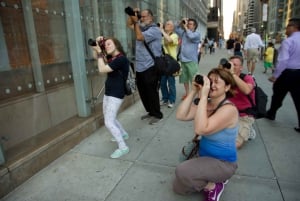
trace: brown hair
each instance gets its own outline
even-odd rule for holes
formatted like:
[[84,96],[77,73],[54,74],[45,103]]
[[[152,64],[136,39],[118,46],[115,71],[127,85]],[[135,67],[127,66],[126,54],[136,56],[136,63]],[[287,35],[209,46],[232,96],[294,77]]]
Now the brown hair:
[[222,68],[214,68],[208,73],[208,77],[212,74],[219,76],[223,81],[224,79],[225,85],[230,85],[230,89],[226,92],[226,97],[229,98],[233,97],[235,94],[236,93],[234,88],[236,87],[236,83],[231,73],[228,71]]
[[110,40],[108,39],[112,40],[115,45],[117,50],[122,54],[125,56],[126,56],[126,54],[124,50],[122,45],[121,44],[119,40],[114,37],[108,37],[104,39],[106,40]]

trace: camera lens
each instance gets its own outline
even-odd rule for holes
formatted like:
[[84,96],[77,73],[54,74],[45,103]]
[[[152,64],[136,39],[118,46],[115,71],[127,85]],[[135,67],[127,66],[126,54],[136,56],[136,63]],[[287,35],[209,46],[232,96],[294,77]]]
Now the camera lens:
[[92,46],[96,46],[97,45],[96,40],[94,40],[90,38],[88,41],[88,45]]
[[203,77],[202,75],[198,74],[197,76],[196,74],[194,81],[198,84],[203,85],[204,82]]
[[231,68],[231,64],[229,63],[227,59],[223,58],[220,60],[220,65],[224,68],[230,69]]

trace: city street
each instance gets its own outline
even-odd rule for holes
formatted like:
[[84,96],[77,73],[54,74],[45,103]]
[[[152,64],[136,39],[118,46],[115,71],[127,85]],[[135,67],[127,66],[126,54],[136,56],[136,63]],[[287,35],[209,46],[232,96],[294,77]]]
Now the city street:
[[[139,119],[145,112],[140,101],[130,107],[119,115],[120,120],[131,137],[126,141],[131,151],[120,159],[110,159],[110,154],[117,148],[116,143],[110,141],[111,136],[105,126],[99,129],[79,144],[28,180],[0,201],[126,201],[198,201],[203,200],[201,193],[185,196],[175,195],[172,190],[172,183],[175,168],[178,163],[179,154],[183,144],[193,136],[192,122],[182,122],[175,119],[176,108],[184,91],[183,85],[179,84],[177,76],[177,99],[174,108],[161,107],[165,118],[156,125],[149,125],[148,121]],[[297,124],[297,118],[295,108],[290,96],[287,96],[281,109],[279,110],[275,121],[260,119],[256,121],[255,126],[257,135],[256,139],[248,142],[238,153],[238,169],[236,173],[226,186],[220,200],[227,201],[300,201],[300,134],[293,130]],[[210,69],[217,66],[220,59],[227,56],[226,50],[217,49],[215,54],[203,56],[200,62],[199,71],[205,75]],[[270,104],[272,92],[272,84],[267,79],[271,74],[263,74],[263,64],[261,60],[257,65],[254,75],[258,84],[262,87],[269,96],[268,105]],[[246,63],[243,71],[246,72]]]

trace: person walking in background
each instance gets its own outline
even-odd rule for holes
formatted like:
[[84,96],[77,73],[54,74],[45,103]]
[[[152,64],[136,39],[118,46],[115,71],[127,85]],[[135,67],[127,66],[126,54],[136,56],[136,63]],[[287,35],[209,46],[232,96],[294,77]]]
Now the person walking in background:
[[204,40],[204,53],[207,54],[208,52],[209,47],[208,40],[206,37]]
[[182,42],[180,50],[179,59],[181,63],[181,66],[182,72],[179,78],[180,83],[184,83],[185,93],[182,97],[182,100],[186,97],[189,92],[189,85],[193,80],[194,76],[198,71],[198,54],[197,56],[198,45],[200,42],[200,32],[196,31],[198,24],[197,26],[197,21],[194,19],[183,19],[176,27],[175,32],[182,38]]
[[256,31],[256,30],[253,26],[251,29],[251,34],[248,35],[245,42],[244,47],[245,54],[247,55],[247,64],[248,74],[249,74],[253,75],[256,65],[256,63],[258,60],[260,49],[262,47],[264,47],[264,45],[259,35],[255,33]]
[[[178,107],[176,114],[177,119],[183,121],[194,121],[194,131],[196,135],[201,136],[199,144],[198,157],[187,160],[181,163],[176,167],[175,174],[175,179],[173,183],[173,188],[174,192],[184,195],[202,191],[206,200],[218,201],[224,189],[224,182],[233,176],[237,168],[237,150],[235,144],[236,137],[238,132],[238,112],[236,107],[227,98],[234,96],[234,91],[232,88],[235,84],[234,80],[230,72],[220,68],[214,68],[209,72],[207,77],[203,75],[203,84],[193,82],[193,88],[186,98]],[[195,101],[197,97],[199,101]]]
[[121,43],[117,39],[113,38],[104,38],[103,36],[99,36],[96,40],[96,46],[93,46],[94,52],[94,57],[97,59],[99,72],[107,74],[105,85],[105,93],[103,97],[103,106],[104,122],[106,127],[110,132],[114,138],[112,140],[118,142],[118,148],[109,156],[112,158],[118,158],[128,153],[129,149],[124,140],[129,138],[128,134],[120,123],[117,119],[117,114],[120,107],[124,99],[125,93],[125,86],[124,77],[128,77],[129,67],[129,61],[126,56]]
[[240,37],[237,37],[236,41],[234,43],[234,55],[237,55],[243,57],[242,50],[243,46],[242,48],[242,45]]
[[298,122],[298,127],[294,127],[295,131],[300,132],[300,69],[300,17],[289,19],[288,24],[286,28],[286,32],[287,38],[282,42],[279,52],[276,67],[272,77],[269,78],[269,81],[273,82],[273,93],[270,108],[267,113],[266,118],[271,120],[275,120],[277,111],[282,105],[283,100],[288,92],[290,92],[292,98],[297,112]]
[[263,73],[266,73],[268,69],[274,70],[273,69],[273,64],[274,50],[274,46],[272,42],[269,42],[265,52],[264,55],[264,69],[265,69]]
[[228,55],[231,56],[233,55],[234,44],[235,40],[234,35],[231,33],[228,40],[226,42],[226,47]]
[[[176,60],[177,55],[178,41],[178,36],[174,31],[175,26],[174,25],[173,21],[169,20],[165,23],[164,27],[162,23],[160,25],[160,29],[163,36],[163,46],[165,53],[170,55],[171,56]],[[161,104],[162,105],[168,105],[168,108],[172,108],[174,105],[176,98],[176,92],[175,77],[172,75],[166,76],[168,75],[164,75],[162,76],[161,77],[161,81],[160,86],[162,95]]]
[[[148,44],[149,48],[153,51],[154,56],[160,56],[162,53],[161,42],[162,44],[162,36],[161,32],[159,28],[153,21],[153,12],[149,9],[145,9],[140,12],[141,16],[140,20],[138,19],[137,12],[135,16],[129,16],[127,20],[127,26],[131,28],[134,32],[136,39],[136,51],[135,55],[136,63],[136,79],[138,91],[142,102],[145,109],[147,113],[141,117],[142,120],[146,119],[150,119],[149,124],[155,124],[162,120],[163,116],[160,107],[159,90],[158,92],[160,77],[157,72],[154,65],[154,61],[146,47],[144,43]],[[139,11],[136,8],[135,11]]]
[[199,65],[202,56],[204,47],[203,48],[204,44],[204,43],[200,41],[200,43],[198,45],[198,63]]

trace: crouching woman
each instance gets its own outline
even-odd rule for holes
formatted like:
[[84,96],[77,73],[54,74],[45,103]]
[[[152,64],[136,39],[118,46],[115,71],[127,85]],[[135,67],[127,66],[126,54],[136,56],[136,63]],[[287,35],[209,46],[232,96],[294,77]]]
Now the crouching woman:
[[[234,95],[233,87],[235,86],[235,81],[230,73],[223,69],[215,68],[210,71],[207,77],[203,75],[203,84],[193,83],[193,89],[177,108],[176,119],[184,121],[194,121],[194,130],[195,134],[201,136],[200,144],[198,153],[198,157],[185,161],[176,167],[176,177],[173,184],[173,190],[179,194],[188,194],[194,192],[204,192],[205,200],[218,201],[224,189],[224,184],[235,172],[237,168],[237,151],[235,143],[238,131],[238,109],[227,99]],[[200,102],[195,101],[197,97]]]

